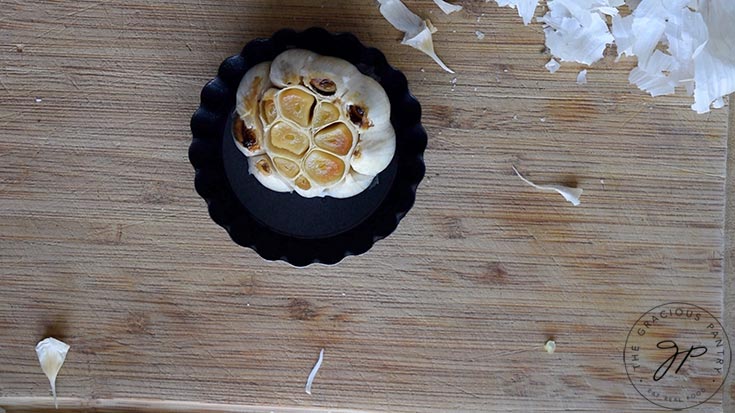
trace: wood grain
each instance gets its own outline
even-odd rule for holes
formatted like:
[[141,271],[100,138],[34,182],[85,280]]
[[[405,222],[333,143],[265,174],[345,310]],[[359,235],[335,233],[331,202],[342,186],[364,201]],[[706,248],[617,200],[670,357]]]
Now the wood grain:
[[[59,395],[77,400],[71,409],[93,411],[99,400],[125,400],[395,411],[652,411],[654,406],[639,396],[626,377],[621,355],[628,329],[643,312],[666,301],[688,301],[722,315],[727,129],[727,109],[698,116],[689,109],[691,98],[681,95],[653,99],[627,84],[627,74],[635,62],[608,57],[588,71],[589,85],[576,85],[577,65],[567,64],[553,76],[544,69],[543,35],[539,25],[523,26],[515,12],[480,0],[464,2],[465,10],[445,17],[429,2],[407,1],[408,6],[436,23],[436,50],[457,74],[444,73],[423,54],[397,44],[401,36],[384,22],[373,1],[156,1],[0,2],[0,347],[0,407],[18,412],[20,397],[50,403],[47,384],[32,350],[37,340],[52,334],[73,346],[58,381]],[[335,267],[314,266],[304,269],[263,261],[253,252],[236,246],[208,217],[206,206],[193,190],[193,171],[187,159],[190,116],[198,105],[199,91],[225,57],[237,53],[246,42],[286,26],[301,29],[315,25],[335,31],[352,31],[367,44],[379,48],[409,79],[411,90],[422,103],[429,144],[426,154],[427,173],[415,206],[395,233],[361,257],[351,257]],[[511,164],[537,182],[574,182],[585,190],[580,207],[572,207],[557,195],[536,192],[513,176]],[[309,397],[302,388],[321,347],[326,358]],[[720,394],[696,411],[723,412]],[[555,337],[558,352],[548,355],[541,348],[548,337]]]

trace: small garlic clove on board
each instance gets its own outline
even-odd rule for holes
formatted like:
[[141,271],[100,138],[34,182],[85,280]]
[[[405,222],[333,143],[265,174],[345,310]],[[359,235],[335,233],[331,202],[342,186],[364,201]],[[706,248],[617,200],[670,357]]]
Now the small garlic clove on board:
[[55,407],[58,408],[56,396],[56,388],[55,383],[57,375],[63,364],[70,347],[69,345],[54,338],[46,338],[38,343],[36,347],[36,352],[43,371],[49,379],[54,400]]

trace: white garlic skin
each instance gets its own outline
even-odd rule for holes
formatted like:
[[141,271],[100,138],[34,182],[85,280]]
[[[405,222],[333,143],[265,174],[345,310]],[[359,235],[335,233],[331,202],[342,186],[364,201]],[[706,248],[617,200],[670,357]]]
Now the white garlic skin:
[[38,343],[36,347],[36,352],[42,369],[48,378],[50,383],[55,405],[58,409],[58,404],[56,398],[56,388],[55,383],[57,375],[63,364],[70,348],[68,344],[54,338],[46,338]]

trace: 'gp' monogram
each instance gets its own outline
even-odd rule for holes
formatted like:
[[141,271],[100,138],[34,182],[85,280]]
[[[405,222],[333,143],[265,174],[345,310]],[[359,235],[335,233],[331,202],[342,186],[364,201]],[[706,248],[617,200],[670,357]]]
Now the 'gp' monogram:
[[[674,372],[676,375],[677,374],[689,357],[694,358],[699,357],[707,353],[707,346],[691,346],[689,350],[683,351],[679,351],[678,345],[672,340],[664,340],[657,343],[657,348],[666,350],[674,348],[675,352],[669,358],[664,361],[654,373],[653,378],[654,381],[660,381],[667,373],[680,354],[685,354],[685,355]],[[700,351],[704,350],[699,353],[695,353],[695,351]]]

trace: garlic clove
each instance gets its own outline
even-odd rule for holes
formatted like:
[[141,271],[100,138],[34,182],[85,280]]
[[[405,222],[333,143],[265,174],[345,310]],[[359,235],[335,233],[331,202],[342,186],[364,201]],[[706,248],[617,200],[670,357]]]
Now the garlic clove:
[[556,348],[556,344],[554,340],[553,339],[548,339],[544,345],[544,348],[547,353],[552,354],[555,352]]
[[65,343],[54,338],[46,338],[38,343],[36,347],[36,352],[42,369],[48,378],[51,386],[55,407],[58,408],[56,393],[56,381],[57,375],[63,364],[70,347]]
[[277,104],[277,112],[302,127],[307,127],[311,125],[312,117],[316,102],[316,98],[307,89],[300,87],[291,87],[284,89],[278,93],[276,100]]
[[320,102],[315,109],[314,113],[313,122],[312,126],[317,129],[321,128],[326,125],[328,125],[336,121],[340,118],[341,114],[339,108],[333,104],[328,102]]
[[263,150],[263,130],[260,119],[255,118],[250,115],[243,117],[237,115],[232,124],[232,135],[238,150],[247,156],[262,154]]
[[260,113],[260,118],[264,127],[268,127],[277,119],[279,115],[277,107],[275,100],[279,89],[275,88],[269,88],[264,94],[261,102]]
[[326,193],[330,196],[338,199],[351,197],[360,193],[367,189],[372,183],[375,177],[371,175],[363,175],[358,173],[353,170],[351,170],[345,177],[343,181],[332,187],[327,189]]
[[326,188],[312,181],[303,174],[296,178],[293,182],[293,189],[296,193],[305,198],[324,197],[326,194]]
[[275,58],[272,63],[270,73],[270,81],[275,85],[282,88],[301,84],[304,70],[304,68],[312,62],[318,56],[316,53],[302,49],[291,49],[282,53]]
[[361,174],[375,176],[386,168],[390,163],[394,156],[396,147],[396,142],[395,133],[391,125],[387,124],[381,129],[375,128],[371,128],[365,132],[361,133],[359,139],[352,156],[351,163],[352,168],[357,172]]
[[269,138],[267,142],[268,148],[270,154],[277,154],[291,158],[295,157],[300,158],[310,148],[310,137],[308,132],[293,125],[285,121],[279,121],[273,125],[269,132]]
[[264,62],[256,65],[247,72],[239,84],[236,96],[236,105],[237,111],[241,116],[250,115],[255,115],[258,111],[258,103],[261,99],[263,95],[271,86],[270,78],[271,66],[271,62]]
[[319,149],[315,149],[308,154],[304,159],[303,164],[303,170],[311,181],[325,187],[332,186],[341,180],[344,176],[347,169],[343,160],[331,153]]
[[271,62],[265,62],[257,65],[247,72],[239,85],[236,96],[236,108],[238,116],[233,123],[233,135],[237,148],[247,156],[262,154],[263,125],[259,113],[259,104],[265,93],[272,87],[269,77]]
[[314,143],[319,147],[327,151],[340,156],[347,156],[353,146],[353,136],[352,132],[344,123],[336,122],[329,126],[322,129],[314,135]]
[[390,124],[390,112],[391,108],[390,101],[383,87],[375,80],[367,76],[361,75],[352,78],[348,83],[349,91],[344,95],[345,109],[355,127],[362,131],[372,128],[382,129],[388,124]]
[[249,172],[265,187],[276,192],[291,192],[292,190],[288,184],[282,179],[280,175],[275,169],[270,159],[267,155],[259,155],[248,158]]
[[347,84],[351,79],[364,77],[355,66],[345,60],[330,56],[317,56],[305,65],[303,71],[303,83],[323,99],[330,101],[340,98],[347,90]]

